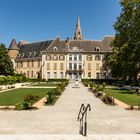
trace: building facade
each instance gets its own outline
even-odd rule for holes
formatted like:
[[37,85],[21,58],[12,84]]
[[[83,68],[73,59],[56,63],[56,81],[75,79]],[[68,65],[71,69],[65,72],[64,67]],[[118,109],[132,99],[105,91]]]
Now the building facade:
[[81,30],[79,17],[78,17],[74,34],[74,37],[71,39],[68,38],[64,40],[59,37],[57,37],[53,40],[42,41],[33,43],[29,43],[24,41],[22,41],[17,44],[15,40],[16,39],[13,39],[9,47],[9,49],[8,53],[13,63],[15,71],[20,74],[25,74],[27,78],[28,77],[31,78],[35,78],[39,77],[43,79],[58,78],[76,79],[89,78],[94,78],[92,79],[101,78],[107,78],[108,74],[107,72],[102,69],[103,61],[104,61],[104,57],[106,53],[111,52],[111,49],[109,45],[111,41],[112,41],[114,37],[112,36],[106,36],[101,40],[84,40]]

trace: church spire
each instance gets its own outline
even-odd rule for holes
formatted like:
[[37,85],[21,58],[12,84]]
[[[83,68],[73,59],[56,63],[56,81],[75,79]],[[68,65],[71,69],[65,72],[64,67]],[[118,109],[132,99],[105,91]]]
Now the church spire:
[[74,40],[83,40],[83,37],[80,25],[80,18],[78,17],[75,30],[74,35]]

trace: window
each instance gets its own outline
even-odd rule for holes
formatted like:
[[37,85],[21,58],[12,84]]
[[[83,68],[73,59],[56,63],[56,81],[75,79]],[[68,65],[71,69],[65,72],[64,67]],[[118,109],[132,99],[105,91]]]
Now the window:
[[100,73],[96,73],[96,79],[99,79],[100,75]]
[[55,47],[53,47],[53,51],[58,51],[58,49],[55,45]]
[[91,63],[88,63],[88,70],[91,70]]
[[21,54],[19,52],[18,56],[20,59]]
[[91,78],[91,72],[88,72],[88,78]]
[[54,70],[57,70],[57,63],[54,63]]
[[60,78],[63,78],[64,77],[63,72],[60,72]]
[[74,70],[77,70],[77,65],[78,64],[74,63]]
[[46,58],[46,60],[51,60],[51,55],[47,55]]
[[21,62],[21,67],[23,67],[23,62]]
[[31,77],[34,77],[34,73],[35,72],[31,71]]
[[99,63],[96,63],[96,70],[100,70]]
[[69,63],[69,70],[72,70],[72,63]]
[[29,79],[30,75],[29,71],[27,71],[27,72],[27,76]]
[[72,55],[70,55],[69,58],[69,60],[72,60]]
[[29,67],[29,61],[27,61],[27,67]]
[[105,57],[106,56],[102,55],[102,61],[105,61]]
[[50,70],[50,63],[47,63],[47,70]]
[[54,55],[53,58],[53,60],[58,60],[58,56],[56,55]]
[[23,62],[21,60],[19,63],[19,67],[23,67]]
[[40,50],[39,56],[42,56],[42,52]]
[[64,55],[60,55],[59,58],[59,60],[64,60],[65,59]]
[[23,63],[24,62],[21,61],[17,62],[17,67],[23,67]]
[[36,52],[33,52],[34,56],[36,56]]
[[40,65],[41,61],[39,59],[38,61],[38,67],[40,67]]
[[77,58],[77,55],[74,55],[74,59],[76,62]]
[[22,55],[23,58],[25,56],[23,52]]
[[34,60],[32,60],[32,67],[34,67]]
[[32,52],[29,52],[29,57],[33,56],[32,55]]
[[60,70],[61,70],[65,69],[63,67],[63,63],[60,63]]
[[96,47],[95,50],[95,51],[99,52],[100,51],[100,47]]
[[79,65],[79,70],[82,70],[82,65]]
[[79,60],[82,60],[82,55],[79,55]]
[[54,72],[54,78],[57,78],[57,74],[58,73]]
[[99,55],[95,55],[95,59],[96,61],[100,61],[101,60],[101,56]]
[[90,61],[92,60],[92,55],[87,55],[87,60]]
[[50,72],[47,72],[47,79],[50,79]]

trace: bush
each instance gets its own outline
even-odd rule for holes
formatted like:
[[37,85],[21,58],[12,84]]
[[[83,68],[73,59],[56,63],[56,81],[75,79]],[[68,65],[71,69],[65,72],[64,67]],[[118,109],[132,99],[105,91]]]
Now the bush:
[[94,93],[95,97],[99,98],[103,97],[103,93],[97,92],[99,93]]
[[10,84],[11,85],[17,83],[25,82],[26,81],[26,77],[22,75],[16,75],[12,76],[1,76],[0,79],[0,85],[5,85]]
[[53,104],[55,99],[55,95],[52,94],[52,92],[48,92],[48,94],[46,98],[47,98],[47,104]]
[[61,89],[57,88],[56,88],[52,90],[51,93],[53,95],[57,95],[55,96],[60,95],[61,95]]
[[39,100],[39,96],[35,95],[28,95],[24,97],[24,101],[29,103],[29,105],[30,103],[32,107],[33,103]]
[[31,108],[31,107],[28,102],[20,102],[15,105],[15,110],[26,110]]
[[66,79],[48,79],[48,82],[68,82],[70,80]]
[[101,99],[105,104],[111,104],[109,105],[113,104],[112,105],[114,104],[113,98],[108,95],[104,95]]
[[96,92],[103,91],[103,87],[97,84],[95,87]]

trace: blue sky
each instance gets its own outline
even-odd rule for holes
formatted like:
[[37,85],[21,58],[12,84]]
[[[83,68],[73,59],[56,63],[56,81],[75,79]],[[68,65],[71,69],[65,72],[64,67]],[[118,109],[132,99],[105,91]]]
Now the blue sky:
[[82,31],[85,39],[92,39],[97,40],[101,39],[105,35],[111,35],[115,34],[113,27],[113,25],[119,15],[121,11],[121,8],[119,4],[119,0],[0,0],[0,42],[4,43],[8,47],[12,39],[15,38],[18,43],[21,40],[25,40],[30,42],[34,42],[42,40],[53,39],[58,35],[63,39],[68,37],[72,37],[74,32],[76,21],[78,16],[80,16],[81,24]]

